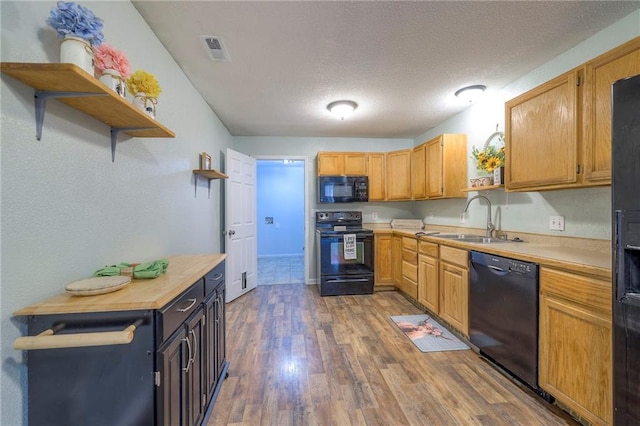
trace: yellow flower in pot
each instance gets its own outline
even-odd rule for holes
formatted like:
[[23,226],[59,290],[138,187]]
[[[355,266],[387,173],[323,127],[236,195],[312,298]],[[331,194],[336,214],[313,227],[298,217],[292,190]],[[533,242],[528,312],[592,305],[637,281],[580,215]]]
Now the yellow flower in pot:
[[155,118],[157,99],[161,92],[161,88],[154,75],[143,70],[136,70],[127,80],[127,87],[130,93],[136,94],[132,103],[141,110]]

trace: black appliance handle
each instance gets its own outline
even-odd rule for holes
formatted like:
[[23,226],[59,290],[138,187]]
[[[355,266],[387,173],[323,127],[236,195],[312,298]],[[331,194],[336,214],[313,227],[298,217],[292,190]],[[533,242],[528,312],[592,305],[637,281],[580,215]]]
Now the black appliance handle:
[[324,282],[329,283],[342,283],[361,282],[367,282],[370,280],[367,278],[359,278],[357,279],[329,279]]

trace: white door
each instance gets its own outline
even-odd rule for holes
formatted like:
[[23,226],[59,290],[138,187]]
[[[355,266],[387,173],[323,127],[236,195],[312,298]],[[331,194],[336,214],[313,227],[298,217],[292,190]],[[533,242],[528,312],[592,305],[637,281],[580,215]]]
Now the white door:
[[226,155],[226,174],[230,177],[226,181],[225,191],[226,221],[225,251],[227,255],[226,266],[226,302],[229,302],[256,287],[257,283],[257,272],[256,209],[256,160],[250,157],[227,148]]

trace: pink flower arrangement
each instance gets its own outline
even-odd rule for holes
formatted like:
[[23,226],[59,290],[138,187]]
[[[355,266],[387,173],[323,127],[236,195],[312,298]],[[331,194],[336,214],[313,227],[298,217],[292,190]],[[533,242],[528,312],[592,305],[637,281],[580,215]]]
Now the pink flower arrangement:
[[118,50],[109,44],[108,43],[104,43],[94,48],[95,56],[95,67],[97,74],[101,75],[104,70],[111,69],[115,70],[120,73],[121,77],[126,80],[129,76],[131,72],[130,62],[123,52]]

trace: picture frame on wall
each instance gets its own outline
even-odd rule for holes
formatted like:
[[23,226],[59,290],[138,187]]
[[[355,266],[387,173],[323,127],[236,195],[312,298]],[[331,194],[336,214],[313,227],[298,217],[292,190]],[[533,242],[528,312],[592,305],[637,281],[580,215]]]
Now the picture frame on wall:
[[208,153],[204,152],[202,152],[200,156],[200,169],[205,170],[210,170],[212,166],[212,158]]

